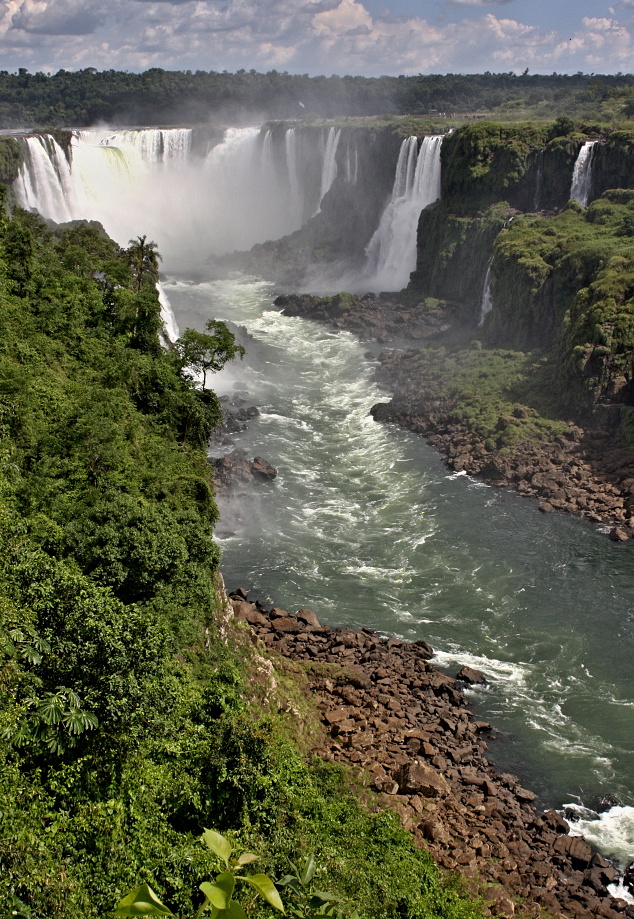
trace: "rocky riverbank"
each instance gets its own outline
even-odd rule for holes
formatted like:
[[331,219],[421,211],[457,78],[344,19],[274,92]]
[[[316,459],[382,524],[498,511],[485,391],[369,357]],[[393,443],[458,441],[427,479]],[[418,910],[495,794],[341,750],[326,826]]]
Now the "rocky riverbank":
[[[437,374],[426,372],[417,355],[416,344],[450,335],[460,314],[449,306],[433,306],[430,313],[414,306],[408,296],[402,302],[397,295],[353,297],[346,295],[328,298],[300,295],[277,298],[276,303],[287,314],[316,319],[357,334],[361,339],[385,342],[396,339],[412,339],[412,350],[387,350],[380,354],[379,379],[394,392],[391,401],[374,406],[371,412],[377,421],[395,424],[422,435],[443,454],[450,468],[476,476],[493,485],[514,488],[518,493],[536,499],[539,509],[544,512],[563,510],[607,527],[613,541],[626,541],[634,536],[634,454],[620,438],[613,423],[604,426],[584,427],[570,422],[555,440],[528,439],[500,449],[491,448],[488,439],[454,417],[459,404],[455,397],[447,397]],[[499,425],[514,423],[512,418],[499,418]],[[475,330],[466,329],[458,334],[470,336]],[[516,414],[526,409],[516,408]]]
[[436,309],[420,310],[414,300],[390,293],[355,295],[344,293],[332,296],[318,297],[306,294],[278,296],[274,304],[280,307],[285,315],[296,316],[326,322],[338,329],[353,332],[363,340],[372,340],[384,343],[399,338],[421,342],[448,331],[455,320],[456,311],[450,307],[438,305]]
[[634,919],[634,906],[610,896],[606,887],[618,877],[615,868],[580,837],[568,836],[568,823],[554,810],[538,813],[533,804],[535,796],[512,774],[497,774],[486,755],[490,725],[476,720],[462,691],[465,685],[484,679],[478,672],[463,667],[455,679],[435,669],[430,662],[434,652],[424,640],[411,643],[383,638],[368,628],[358,631],[321,625],[313,610],[301,609],[294,614],[249,599],[240,588],[231,594],[235,616],[249,623],[255,642],[262,641],[269,651],[303,663],[327,733],[313,752],[324,759],[345,763],[359,772],[360,780],[376,789],[379,803],[396,811],[419,845],[427,847],[440,866],[466,877],[474,895],[483,895],[491,915],[506,917],[517,915],[536,917],[543,910],[582,919],[592,916],[608,919]]

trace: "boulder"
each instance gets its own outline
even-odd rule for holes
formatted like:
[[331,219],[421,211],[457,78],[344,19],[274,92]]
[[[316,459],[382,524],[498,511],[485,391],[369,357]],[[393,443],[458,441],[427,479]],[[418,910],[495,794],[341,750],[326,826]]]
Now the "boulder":
[[250,470],[253,475],[258,478],[272,480],[277,476],[277,469],[261,457],[255,457],[250,467]]
[[314,628],[320,628],[321,626],[319,621],[315,613],[309,609],[302,608],[297,611],[296,615],[298,620],[305,623],[305,624]]
[[479,671],[468,666],[463,666],[456,675],[456,680],[470,684],[486,684],[487,681],[484,675]]
[[242,600],[232,600],[232,604],[235,616],[249,623],[250,625],[270,628],[270,623],[262,614],[258,612],[254,604],[249,603]]
[[293,634],[302,631],[303,627],[294,617],[280,617],[271,621],[271,624],[274,630],[278,632]]
[[578,868],[583,868],[587,867],[591,860],[593,853],[591,848],[582,837],[563,835],[556,838],[553,848],[554,851],[571,859],[574,866]]
[[449,784],[441,773],[427,765],[423,765],[416,761],[412,761],[399,768],[394,774],[394,778],[398,783],[400,794],[419,794],[425,797],[445,796],[449,791]]
[[620,527],[614,526],[609,533],[609,539],[614,542],[623,542],[628,541],[629,538],[626,532]]

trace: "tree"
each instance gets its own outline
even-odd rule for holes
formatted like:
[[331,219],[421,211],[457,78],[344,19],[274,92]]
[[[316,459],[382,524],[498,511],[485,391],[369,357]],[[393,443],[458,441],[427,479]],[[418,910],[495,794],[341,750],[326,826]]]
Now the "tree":
[[203,375],[202,389],[206,390],[207,374],[217,372],[223,368],[227,361],[232,360],[239,355],[242,360],[245,353],[244,347],[235,343],[235,337],[224,322],[217,320],[209,320],[206,325],[206,333],[202,333],[188,327],[175,344],[175,348],[180,358],[182,370],[189,368]]
[[149,283],[155,285],[158,279],[159,267],[159,262],[162,258],[158,251],[157,244],[153,241],[147,241],[147,236],[143,235],[134,240],[130,240],[127,256],[135,277],[137,291],[140,291],[144,284]]

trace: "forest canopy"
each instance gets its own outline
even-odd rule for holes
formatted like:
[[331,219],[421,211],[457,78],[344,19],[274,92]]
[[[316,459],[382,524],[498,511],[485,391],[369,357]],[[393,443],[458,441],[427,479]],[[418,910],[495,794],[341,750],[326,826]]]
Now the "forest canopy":
[[170,124],[204,122],[210,118],[297,118],[412,114],[417,115],[487,112],[512,116],[530,113],[532,117],[552,118],[554,114],[580,117],[629,118],[634,114],[634,76],[629,74],[603,75],[542,75],[506,73],[427,75],[371,78],[359,76],[312,77],[273,70],[267,73],[241,70],[237,72],[171,71],[155,68],[142,73],[126,73],[112,70],[100,72],[91,67],[77,72],[61,70],[54,74],[30,73],[22,67],[16,75],[0,70],[0,128],[81,127],[100,121],[121,124]]

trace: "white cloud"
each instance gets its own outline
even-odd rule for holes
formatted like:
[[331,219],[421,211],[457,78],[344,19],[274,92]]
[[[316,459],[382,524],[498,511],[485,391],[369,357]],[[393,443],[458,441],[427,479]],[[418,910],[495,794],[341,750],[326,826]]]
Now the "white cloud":
[[13,13],[11,19],[11,28],[26,32],[47,35],[82,35],[93,34],[106,20],[108,12],[104,5],[98,3],[86,4],[81,0],[24,0]]
[[466,6],[481,7],[491,5],[499,5],[511,2],[513,0],[447,0],[453,6]]
[[[4,67],[50,70],[89,67],[140,70],[153,66],[169,69],[284,69],[294,72],[380,75],[385,73],[468,72],[530,69],[534,72],[627,71],[634,70],[634,48],[626,17],[589,17],[577,22],[572,33],[564,35],[538,25],[484,11],[461,19],[458,7],[484,7],[484,0],[453,0],[453,21],[432,22],[419,16],[372,15],[362,0],[0,0],[0,49]],[[489,0],[498,5],[506,0]]]

